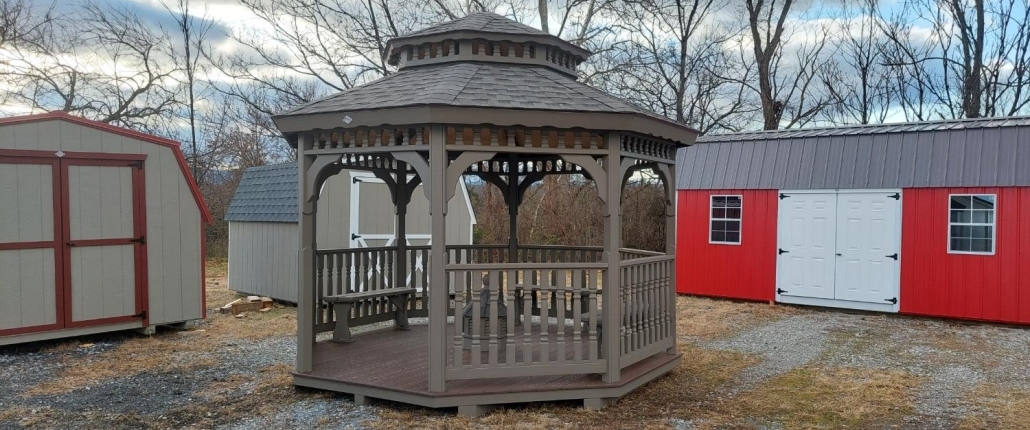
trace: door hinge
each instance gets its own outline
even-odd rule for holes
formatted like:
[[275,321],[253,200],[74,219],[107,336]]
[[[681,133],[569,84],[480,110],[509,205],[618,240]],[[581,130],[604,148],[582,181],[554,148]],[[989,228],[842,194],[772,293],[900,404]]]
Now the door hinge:
[[78,245],[76,243],[72,241],[68,241],[67,243],[66,241],[66,245],[70,247],[74,247]]
[[899,257],[898,253],[893,253],[895,254],[887,255],[886,258],[890,258],[896,261],[897,261]]
[[352,178],[352,184],[356,184],[362,182],[360,178],[355,176],[355,177]]
[[143,160],[137,160],[129,163],[130,168],[131,167],[134,167],[138,169],[142,169],[143,167]]
[[789,291],[784,290],[781,288],[777,288],[776,293],[781,295],[786,293]]
[[141,236],[138,238],[130,240],[131,243],[146,244],[146,240],[145,236]]
[[782,200],[789,197],[790,196],[782,193],[780,193],[778,197],[779,197],[780,200]]
[[134,318],[147,319],[147,311],[145,310],[137,314],[130,316]]
[[898,300],[895,296],[894,298],[889,299],[885,299],[886,302],[889,302],[895,305],[897,304]]
[[351,239],[352,240],[356,240],[362,237],[361,235],[353,234],[352,232]]
[[790,252],[781,248],[778,249],[778,254],[781,255],[785,253],[789,253]]
[[888,196],[888,197],[896,200],[900,200],[900,193],[895,193],[893,194]]

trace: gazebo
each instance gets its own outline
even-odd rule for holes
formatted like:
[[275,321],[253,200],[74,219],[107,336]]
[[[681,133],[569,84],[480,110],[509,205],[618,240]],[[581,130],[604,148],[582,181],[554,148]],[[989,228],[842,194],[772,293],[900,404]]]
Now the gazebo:
[[[359,404],[377,398],[437,408],[456,406],[461,414],[478,415],[499,404],[582,399],[586,408],[600,408],[676,367],[681,360],[676,348],[674,240],[668,240],[664,253],[621,248],[620,206],[623,186],[637,171],[648,169],[663,181],[666,199],[666,231],[673,238],[676,149],[693,143],[698,132],[577,81],[577,68],[591,53],[557,37],[491,13],[479,13],[391,40],[383,53],[398,72],[373,82],[275,115],[276,125],[298,150],[300,233],[297,364],[293,376],[295,385],[353,394]],[[577,175],[594,182],[604,211],[604,244],[598,247],[543,246],[518,244],[515,220],[524,192],[546,175]],[[344,169],[369,171],[388,185],[396,211],[395,240],[380,248],[320,249],[315,242],[316,213],[335,204],[318,198],[323,181]],[[445,243],[446,208],[464,174],[501,188],[511,221],[508,243],[452,246]],[[406,219],[407,205],[418,183],[431,204],[431,243],[407,241],[406,226],[419,220]],[[352,334],[351,327],[392,321],[394,326]],[[408,324],[412,317],[427,317],[428,324]]]

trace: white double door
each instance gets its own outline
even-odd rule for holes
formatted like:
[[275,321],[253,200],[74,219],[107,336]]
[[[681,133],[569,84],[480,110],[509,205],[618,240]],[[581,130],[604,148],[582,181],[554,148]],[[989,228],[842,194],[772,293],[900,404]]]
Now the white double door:
[[776,299],[781,302],[871,310],[897,311],[900,281],[901,211],[901,194],[899,190],[864,190],[852,192],[781,191],[779,200]]

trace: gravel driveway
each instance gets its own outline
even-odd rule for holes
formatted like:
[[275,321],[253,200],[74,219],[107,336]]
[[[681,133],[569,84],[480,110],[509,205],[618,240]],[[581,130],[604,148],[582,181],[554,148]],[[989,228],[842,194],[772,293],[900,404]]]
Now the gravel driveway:
[[[368,407],[355,406],[347,396],[292,388],[288,379],[295,352],[293,308],[282,308],[273,315],[255,315],[240,319],[215,314],[195,331],[162,331],[150,338],[130,332],[0,348],[0,428],[173,428],[184,427],[250,429],[269,428],[400,428],[418,426],[439,428],[509,426],[512,413],[525,423],[540,422],[542,426],[573,428],[569,417],[620,427],[640,427],[641,421],[624,421],[620,405],[663,404],[653,399],[643,402],[633,396],[654,396],[656,388],[637,392],[605,411],[591,413],[567,404],[531,406],[493,414],[477,421],[454,416],[452,411],[439,412],[384,403]],[[1030,329],[1016,327],[779,306],[680,297],[680,319],[681,349],[747,358],[739,371],[707,385],[697,399],[653,413],[665,419],[647,424],[683,428],[730,427],[783,428],[783,415],[761,416],[724,417],[723,410],[751,410],[744,403],[763,390],[794,390],[769,385],[800,370],[848,369],[867,376],[890,372],[912,376],[906,395],[912,403],[895,422],[878,424],[896,428],[937,428],[976,427],[976,423],[1005,422],[990,405],[977,403],[979,390],[993,386],[1030,394]],[[694,375],[673,375],[660,381],[661,389],[685,393],[701,376],[695,366],[690,368]],[[698,323],[722,325],[704,335],[691,331]]]

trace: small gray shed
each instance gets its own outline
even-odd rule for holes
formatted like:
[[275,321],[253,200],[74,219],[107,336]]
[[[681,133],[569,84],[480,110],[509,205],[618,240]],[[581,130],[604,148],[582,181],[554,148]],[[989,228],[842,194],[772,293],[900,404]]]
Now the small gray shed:
[[[250,168],[244,174],[225,216],[229,224],[229,245],[228,284],[230,289],[245,293],[261,295],[288,302],[296,302],[297,294],[299,235],[297,224],[298,183],[296,162]],[[394,207],[388,186],[369,172],[345,171],[326,180],[320,199],[334,204],[319,210],[317,221],[317,243],[319,249],[376,248],[395,245]],[[473,228],[476,220],[467,191],[462,182],[460,190],[449,203],[447,244],[456,245],[472,244]],[[408,245],[430,245],[429,202],[419,185],[409,204]]]
[[0,345],[130,329],[151,330],[156,325],[181,323],[205,317],[204,274],[204,226],[211,218],[176,142],[58,112],[0,119]]

